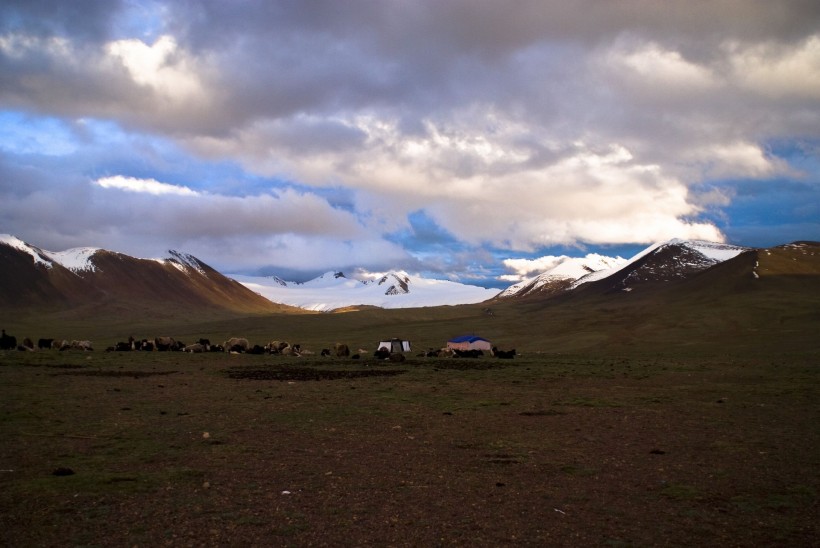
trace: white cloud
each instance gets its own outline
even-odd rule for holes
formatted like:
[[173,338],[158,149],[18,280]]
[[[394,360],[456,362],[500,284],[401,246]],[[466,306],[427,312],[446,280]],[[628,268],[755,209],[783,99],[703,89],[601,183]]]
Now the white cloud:
[[654,42],[640,44],[636,47],[622,47],[618,44],[604,56],[604,62],[624,72],[623,76],[635,86],[641,88],[642,92],[654,94],[672,94],[679,95],[695,93],[704,93],[714,91],[721,83],[720,78],[708,67],[686,60],[679,51],[668,49]]
[[124,39],[108,43],[106,50],[109,56],[122,64],[136,84],[151,88],[168,100],[179,103],[201,97],[205,92],[193,63],[185,52],[180,49],[176,41],[172,36],[165,35],[158,38],[153,44],[149,45],[138,39]]
[[118,175],[97,179],[94,183],[103,188],[124,190],[130,192],[151,194],[157,196],[170,194],[184,196],[197,196],[201,194],[188,187],[168,184],[159,182],[154,179],[140,179]]
[[771,98],[791,97],[816,100],[820,99],[820,35],[815,34],[795,45],[787,45],[770,42],[755,44],[743,44],[735,42],[729,42],[723,45],[732,70],[732,78],[738,82],[739,86]]
[[565,255],[557,256],[548,255],[534,259],[504,259],[503,266],[512,273],[503,276],[504,281],[519,281],[523,278],[551,270],[571,257]]

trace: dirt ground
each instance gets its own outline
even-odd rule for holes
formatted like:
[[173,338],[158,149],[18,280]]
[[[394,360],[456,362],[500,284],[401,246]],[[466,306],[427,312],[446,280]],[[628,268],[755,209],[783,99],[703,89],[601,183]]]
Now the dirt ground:
[[162,353],[6,353],[0,360],[0,546],[505,546],[820,546],[820,383],[817,356],[740,357],[623,357],[525,355],[509,361],[412,358],[392,366],[370,360],[298,359],[269,356],[217,356]]

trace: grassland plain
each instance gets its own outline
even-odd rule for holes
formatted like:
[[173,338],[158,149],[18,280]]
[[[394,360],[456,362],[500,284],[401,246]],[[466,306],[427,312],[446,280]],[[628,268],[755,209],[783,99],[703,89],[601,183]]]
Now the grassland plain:
[[[464,306],[322,314],[230,315],[217,311],[96,304],[70,310],[0,309],[0,326],[19,338],[92,339],[95,352],[0,352],[0,545],[202,546],[297,545],[331,546],[542,545],[816,546],[820,544],[820,405],[820,313],[818,276],[727,277],[716,270],[695,280],[634,291]],[[138,338],[170,335],[185,341],[247,336],[253,344],[285,339],[317,352],[305,357],[167,353],[106,353],[103,349],[131,335]],[[519,352],[515,360],[420,358],[416,353],[471,332]],[[318,357],[318,351],[339,342],[372,350],[377,340],[394,336],[411,340],[415,348],[404,363],[386,365],[365,354],[358,360]]]
[[[575,353],[525,351],[514,360],[409,357],[401,364],[386,365],[364,355],[362,359],[173,353],[0,352],[0,545],[46,545],[159,546],[213,545],[420,546],[451,545],[649,545],[816,546],[820,540],[818,497],[820,486],[820,386],[815,348],[784,352],[726,349],[708,354],[699,351]],[[356,316],[347,316],[351,344],[357,344]],[[315,333],[316,341],[332,340],[330,329]],[[434,334],[419,330],[417,339],[434,341]],[[235,330],[252,329],[237,319]],[[373,335],[361,328],[362,342]]]

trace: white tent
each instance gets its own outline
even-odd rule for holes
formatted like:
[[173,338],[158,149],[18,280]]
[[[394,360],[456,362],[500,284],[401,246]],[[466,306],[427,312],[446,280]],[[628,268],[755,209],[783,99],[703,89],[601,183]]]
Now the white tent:
[[406,340],[402,340],[397,338],[387,340],[383,340],[378,343],[377,350],[384,348],[393,353],[409,352],[411,349],[410,345],[410,341]]

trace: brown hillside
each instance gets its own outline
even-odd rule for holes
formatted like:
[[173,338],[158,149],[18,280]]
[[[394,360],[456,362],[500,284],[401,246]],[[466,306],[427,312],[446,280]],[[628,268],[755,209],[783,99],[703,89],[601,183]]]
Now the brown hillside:
[[[304,313],[300,309],[273,303],[193,257],[174,253],[172,258],[161,261],[134,258],[123,254],[100,250],[93,254],[89,261],[93,268],[74,272],[54,262],[36,262],[30,254],[6,245],[0,245],[0,305],[27,313],[39,311],[77,310],[79,316],[98,315],[104,316],[117,315],[128,310],[138,310],[143,314],[177,315],[208,310],[245,314],[276,313]],[[33,252],[43,254],[32,246]]]
[[46,265],[42,263],[35,263],[31,255],[24,252],[5,245],[0,245],[0,305],[8,307],[31,307],[60,308],[75,305],[85,301],[99,298],[103,295],[94,286],[59,264]]

